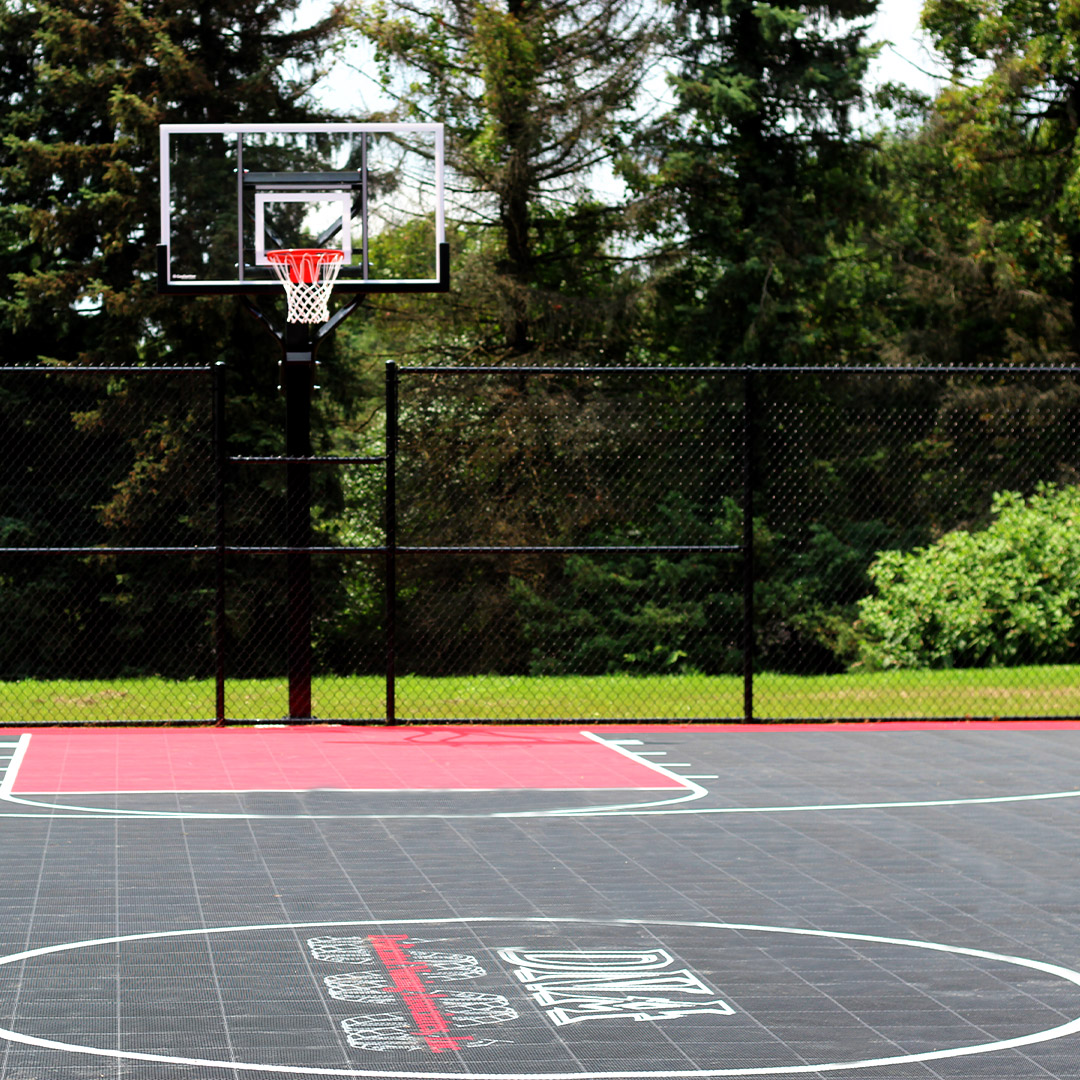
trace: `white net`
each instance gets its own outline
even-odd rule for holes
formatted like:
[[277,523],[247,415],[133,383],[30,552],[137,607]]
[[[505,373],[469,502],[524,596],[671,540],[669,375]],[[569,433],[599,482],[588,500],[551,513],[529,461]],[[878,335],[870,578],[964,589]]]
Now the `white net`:
[[331,249],[285,249],[266,252],[266,258],[274,268],[285,290],[288,304],[287,318],[288,322],[313,324],[327,321],[330,317],[328,303],[343,262],[343,251]]

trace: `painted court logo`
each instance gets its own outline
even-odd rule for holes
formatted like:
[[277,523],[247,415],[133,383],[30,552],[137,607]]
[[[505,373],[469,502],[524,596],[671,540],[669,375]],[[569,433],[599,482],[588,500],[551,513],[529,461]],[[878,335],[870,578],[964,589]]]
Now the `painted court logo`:
[[665,949],[635,950],[595,950],[591,951],[500,949],[497,955],[513,968],[516,976],[557,1027],[592,1021],[664,1021],[706,1013],[732,1015],[734,1010],[688,968],[676,969],[674,959]]
[[[471,954],[430,947],[437,942],[402,934],[373,934],[364,936],[309,938],[308,947],[314,960],[361,969],[326,975],[322,980],[330,999],[370,1006],[371,1010],[339,1021],[349,1046],[376,1053],[468,1051],[501,1042],[476,1030],[517,1021],[521,1015],[506,995],[474,989],[457,989],[453,984],[486,978],[490,972]],[[679,966],[665,949],[552,949],[519,947],[497,949],[497,955],[512,972],[517,984],[557,1028],[589,1022],[670,1021],[695,1014],[732,1015],[734,1010],[689,968]]]
[[328,975],[323,980],[330,998],[383,1008],[342,1019],[341,1025],[350,1046],[379,1053],[427,1051],[438,1053],[493,1045],[494,1039],[476,1036],[470,1029],[516,1020],[519,1016],[504,996],[471,990],[453,990],[445,985],[482,977],[488,973],[472,955],[424,948],[424,939],[411,940],[407,934],[309,938],[308,946],[315,960],[375,969]]

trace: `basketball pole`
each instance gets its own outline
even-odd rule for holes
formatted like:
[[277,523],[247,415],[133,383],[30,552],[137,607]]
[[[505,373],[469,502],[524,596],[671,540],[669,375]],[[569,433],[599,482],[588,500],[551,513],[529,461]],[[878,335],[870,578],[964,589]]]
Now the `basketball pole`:
[[311,451],[311,396],[314,384],[315,352],[308,325],[288,323],[282,341],[284,353],[282,386],[285,402],[286,505],[287,653],[289,720],[308,720],[312,718],[311,688],[312,666],[312,642],[311,638],[313,599],[311,573],[311,491],[310,463]]
[[[159,126],[160,242],[157,247],[157,287],[160,295],[235,296],[277,341],[282,351],[280,388],[285,400],[285,455],[231,457],[219,450],[217,546],[219,588],[216,614],[217,718],[224,721],[226,614],[223,608],[225,558],[229,553],[224,516],[225,467],[232,462],[286,466],[283,544],[242,549],[286,557],[285,627],[273,629],[286,643],[290,721],[312,721],[312,683],[316,651],[311,637],[314,618],[312,496],[311,468],[316,464],[386,464],[390,457],[313,456],[310,430],[318,345],[371,293],[448,293],[450,286],[450,251],[446,240],[444,131],[441,123],[259,123],[163,124]],[[429,206],[409,207],[408,220],[430,220],[434,228],[435,276],[373,278],[369,248],[369,154],[375,140],[385,137],[396,151],[418,154],[431,167]],[[279,236],[274,219],[285,229],[294,216],[305,232],[329,210],[331,221],[310,246],[291,246]],[[222,244],[219,251],[204,251],[197,238],[232,213],[235,209],[235,243]],[[235,168],[209,174],[184,163],[205,160],[207,140],[219,141]],[[280,330],[251,297],[279,295],[283,285],[288,299],[288,326]],[[393,666],[393,540],[388,541],[388,667]],[[342,294],[352,297],[331,314],[327,305],[340,271],[344,271]],[[353,262],[353,235],[360,235],[359,263]],[[388,720],[394,720],[391,674]],[[339,159],[342,148],[349,151],[345,168]],[[224,415],[220,386],[215,401]],[[317,143],[328,151],[313,154]],[[338,236],[339,247],[326,248]],[[292,204],[284,214],[278,204]]]
[[274,337],[282,351],[280,388],[285,402],[285,452],[283,457],[243,460],[285,464],[286,488],[284,531],[286,567],[286,613],[285,638],[288,681],[288,719],[292,721],[312,721],[313,623],[313,590],[311,568],[312,529],[311,524],[312,494],[310,469],[317,462],[374,464],[374,459],[341,457],[315,458],[311,443],[311,404],[319,345],[364,302],[364,294],[356,294],[320,325],[287,321],[283,330],[276,327],[258,306],[245,298],[245,308]]
[[286,517],[285,529],[287,597],[286,626],[289,720],[312,721],[313,621],[313,592],[310,549],[312,545],[311,511],[312,507],[311,467],[315,460],[311,443],[311,399],[315,386],[316,356],[319,345],[364,301],[363,293],[354,296],[321,325],[287,322],[283,332],[277,334],[283,354],[281,387],[285,401]]

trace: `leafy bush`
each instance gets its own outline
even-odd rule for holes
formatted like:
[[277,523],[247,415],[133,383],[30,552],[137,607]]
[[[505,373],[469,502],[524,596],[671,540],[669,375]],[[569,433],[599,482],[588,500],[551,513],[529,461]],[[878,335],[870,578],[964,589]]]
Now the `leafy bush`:
[[860,640],[860,663],[873,668],[991,666],[1075,661],[1080,601],[1080,488],[1043,485],[1026,501],[1018,492],[997,492],[992,503],[993,520],[982,532],[952,531],[930,546],[907,552],[881,552],[868,571],[878,593],[860,601],[856,632]]

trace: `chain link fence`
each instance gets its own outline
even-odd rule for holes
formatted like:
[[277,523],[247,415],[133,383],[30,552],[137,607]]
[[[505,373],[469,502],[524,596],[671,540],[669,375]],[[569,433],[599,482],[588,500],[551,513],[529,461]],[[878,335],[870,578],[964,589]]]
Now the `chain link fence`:
[[0,717],[6,724],[48,721],[164,720],[213,717],[214,698],[205,688],[215,672],[214,630],[215,463],[209,369],[0,369],[0,587],[5,617],[0,625]]
[[[0,587],[8,617],[0,627],[0,723],[250,722],[313,718],[328,722],[801,720],[1080,716],[1080,668],[1075,667],[1080,606],[1080,384],[1073,369],[887,370],[428,368],[388,366],[386,401],[372,400],[364,423],[352,423],[322,402],[314,452],[300,460],[285,456],[277,415],[255,428],[226,395],[221,369],[0,369]],[[288,527],[290,490],[300,475],[311,506],[303,544]],[[289,653],[299,590],[307,594],[304,665]],[[308,682],[309,698],[294,698],[297,680]]]
[[739,381],[698,372],[521,369],[405,369],[401,374],[400,443],[397,460],[399,552],[399,654],[406,677],[398,686],[399,717],[473,716],[494,719],[694,719],[719,715],[716,676],[728,675],[738,716],[742,661],[740,493],[743,473]]
[[[1080,399],[1075,370],[1004,369],[829,372],[763,372],[756,375],[757,557],[755,716],[765,719],[1074,716],[1080,714],[1080,669],[1076,669],[1079,569],[1072,514],[1080,461]],[[1027,500],[1008,522],[1007,499]],[[1048,501],[1037,496],[1044,487],[1061,493]]]

